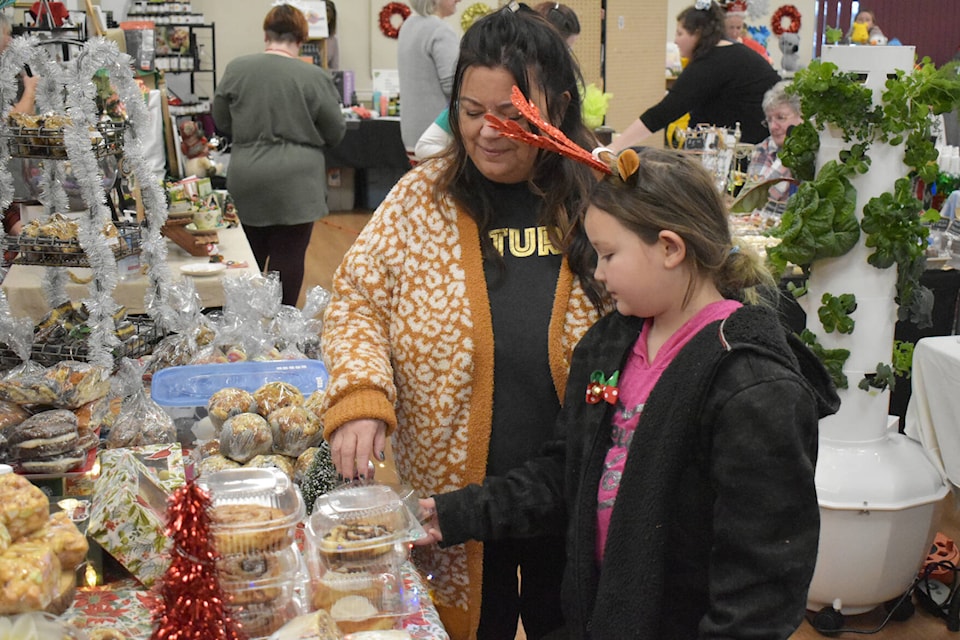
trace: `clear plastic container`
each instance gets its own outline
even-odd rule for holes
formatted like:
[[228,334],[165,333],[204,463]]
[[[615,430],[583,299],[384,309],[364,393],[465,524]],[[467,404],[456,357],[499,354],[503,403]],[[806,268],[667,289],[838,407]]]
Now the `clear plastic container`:
[[306,527],[307,549],[307,563],[311,578],[311,604],[313,608],[328,610],[344,633],[369,629],[390,629],[400,617],[419,608],[418,594],[405,592],[400,565],[408,558],[410,542],[425,534],[416,518],[395,490],[387,485],[371,484],[342,487],[319,497]]
[[240,623],[244,632],[248,638],[252,639],[268,637],[282,627],[289,621],[305,613],[305,609],[292,583],[287,583],[280,586],[277,597],[263,601],[237,602],[235,593],[233,598],[226,604],[226,608],[234,620]]
[[274,468],[239,468],[227,469],[202,476],[197,485],[207,491],[211,499],[213,520],[211,528],[219,554],[226,555],[269,552],[286,548],[294,544],[297,526],[305,514],[305,507],[299,490],[283,472]]

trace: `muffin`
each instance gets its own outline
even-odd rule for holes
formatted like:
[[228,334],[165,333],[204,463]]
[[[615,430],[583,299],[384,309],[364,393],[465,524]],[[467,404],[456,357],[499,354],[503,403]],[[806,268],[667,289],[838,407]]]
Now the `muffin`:
[[261,416],[266,417],[279,408],[292,405],[303,405],[305,401],[303,395],[297,387],[286,382],[276,381],[265,384],[258,389],[253,394],[257,404],[257,410]]
[[268,415],[267,419],[271,428],[273,439],[273,452],[293,457],[297,457],[307,449],[316,444],[322,435],[320,422],[313,413],[301,405],[289,405],[277,409]]
[[253,394],[240,388],[228,387],[215,392],[208,401],[208,414],[214,426],[219,430],[226,420],[236,415],[244,413],[255,413],[257,409]]
[[223,424],[220,431],[220,450],[221,454],[243,465],[258,455],[263,455],[271,453],[273,442],[272,433],[269,423],[261,416],[254,413],[241,413],[226,420]]

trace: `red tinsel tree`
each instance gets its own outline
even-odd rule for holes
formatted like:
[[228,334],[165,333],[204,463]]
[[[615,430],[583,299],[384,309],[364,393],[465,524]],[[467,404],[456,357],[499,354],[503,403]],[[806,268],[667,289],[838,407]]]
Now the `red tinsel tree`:
[[154,629],[150,640],[246,640],[246,636],[224,607],[225,597],[219,581],[216,564],[218,558],[210,531],[210,497],[194,483],[190,482],[176,491],[170,499],[168,507],[166,535],[173,539],[172,560],[156,591],[157,599],[153,612]]

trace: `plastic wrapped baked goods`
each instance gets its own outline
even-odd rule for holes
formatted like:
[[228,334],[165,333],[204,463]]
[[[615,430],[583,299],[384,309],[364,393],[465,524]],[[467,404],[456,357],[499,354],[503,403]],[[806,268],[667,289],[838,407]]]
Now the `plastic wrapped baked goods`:
[[318,420],[322,421],[322,412],[321,410],[326,393],[326,388],[322,389],[318,389],[311,393],[305,401],[304,406],[316,416]]
[[306,475],[315,458],[319,451],[319,447],[311,447],[307,449],[296,458],[293,475],[294,482],[299,486]]
[[261,469],[241,468],[224,470],[200,477],[197,484],[211,495],[211,531],[215,540],[218,552],[224,555],[276,551],[287,548],[294,544],[297,526],[306,511],[299,493],[289,477],[275,469]]
[[40,412],[28,418],[7,432],[7,445],[10,458],[16,461],[30,460],[40,458],[47,458],[69,452],[75,449],[78,443],[77,418],[73,412],[61,409]]
[[87,540],[67,514],[61,511],[51,515],[46,524],[39,529],[25,536],[22,540],[44,544],[50,548],[58,557],[62,570],[71,572],[85,560],[89,547]]
[[256,413],[244,413],[232,417],[225,421],[219,433],[221,454],[240,463],[245,463],[258,455],[271,454],[273,442],[272,431],[266,419]]
[[41,373],[0,380],[0,399],[22,405],[37,404],[54,406],[60,408],[73,409],[106,395],[110,388],[109,372],[104,368],[87,363],[74,361],[63,361],[45,370]]
[[250,638],[261,638],[266,637],[279,629],[289,620],[303,613],[302,609],[294,595],[290,594],[265,603],[256,603],[233,605],[229,605],[229,609],[233,618],[241,624],[244,632]]
[[258,552],[274,550],[285,546],[292,541],[291,532],[285,528],[272,525],[285,519],[283,511],[278,508],[255,504],[222,504],[214,507],[211,512],[217,549],[221,554]]
[[198,475],[206,475],[226,469],[236,468],[240,468],[241,464],[220,454],[215,454],[202,459],[199,466],[199,471]]
[[49,501],[45,493],[25,478],[17,474],[12,473],[0,474],[0,521],[6,528],[12,540],[16,540],[36,531],[42,527],[47,522],[49,515]]
[[118,448],[170,443],[175,442],[177,437],[176,427],[172,419],[166,411],[150,398],[142,383],[143,365],[125,358],[117,372],[117,383],[118,393],[126,398],[114,423],[106,437],[105,443],[108,448]]
[[256,413],[257,407],[253,394],[243,389],[232,387],[228,387],[215,392],[210,398],[208,404],[208,414],[214,426],[219,429],[226,420],[236,415],[244,413]]
[[19,424],[30,416],[28,412],[20,406],[11,402],[0,401],[0,433],[5,433],[8,428]]
[[[282,595],[285,564],[281,554],[274,552],[255,552],[224,555],[217,562],[217,568],[224,590],[230,594],[232,602],[237,604],[266,603],[276,599]],[[289,547],[288,550],[296,551],[295,547]]]
[[301,405],[290,405],[274,410],[267,418],[272,431],[274,452],[288,456],[297,457],[306,449],[317,444],[322,435],[321,424],[312,412]]
[[60,568],[59,560],[48,546],[34,542],[14,542],[0,557],[0,614],[6,615],[34,611],[41,611],[50,605],[59,592]]
[[122,398],[109,395],[85,404],[74,410],[77,420],[77,426],[78,432],[81,436],[87,433],[99,432],[101,428],[108,430],[112,427],[122,407]]
[[292,479],[293,475],[295,459],[290,457],[278,454],[270,454],[266,455],[257,455],[244,465],[246,468],[276,468]]
[[258,412],[264,417],[268,416],[274,411],[285,406],[304,404],[304,398],[297,386],[281,381],[273,381],[265,384],[256,390],[253,394],[257,404]]

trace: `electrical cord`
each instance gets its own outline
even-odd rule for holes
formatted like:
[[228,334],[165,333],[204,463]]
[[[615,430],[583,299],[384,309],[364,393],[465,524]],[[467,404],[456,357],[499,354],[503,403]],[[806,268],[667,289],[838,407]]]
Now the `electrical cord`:
[[[914,613],[911,597],[916,593],[918,602],[930,613],[944,619],[949,631],[960,631],[960,587],[960,568],[948,561],[929,562],[909,587],[900,597],[885,604],[888,613],[879,625],[872,629],[857,629],[842,626],[842,615],[838,610],[827,607],[806,619],[811,626],[822,635],[832,636],[844,633],[863,635],[875,634],[884,629],[891,619],[906,620]],[[929,577],[935,570],[948,571],[953,575],[952,585],[948,588],[942,583]],[[940,593],[943,588],[947,590],[946,598],[934,599],[934,593]]]

